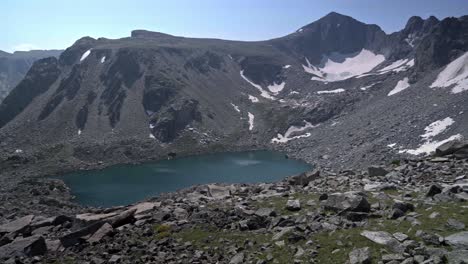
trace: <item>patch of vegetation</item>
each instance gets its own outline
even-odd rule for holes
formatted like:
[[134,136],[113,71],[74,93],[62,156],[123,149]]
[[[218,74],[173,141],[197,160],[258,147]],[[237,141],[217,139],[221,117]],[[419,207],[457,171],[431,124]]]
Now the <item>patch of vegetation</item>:
[[153,228],[156,233],[154,237],[156,239],[161,239],[167,237],[169,237],[171,234],[171,227],[168,225],[163,224],[159,225],[155,225]]
[[[274,244],[272,240],[272,234],[262,232],[230,230],[229,231],[217,230],[211,227],[201,227],[186,229],[174,234],[174,237],[183,241],[184,242],[190,242],[196,248],[205,250],[208,248],[215,253],[226,256],[227,252],[225,251],[228,245],[233,245],[239,248],[244,248],[244,252],[246,255],[253,256],[257,259],[267,259],[268,253],[279,263],[291,263],[295,253],[290,247],[292,244],[288,242],[286,238],[284,239],[285,245],[281,247]],[[305,249],[305,241],[303,240],[294,244]],[[308,257],[305,255],[300,259],[304,260]]]
[[[440,203],[432,206],[422,205],[417,206],[415,210],[416,218],[420,224],[413,226],[411,222],[407,220],[391,220],[386,218],[376,219],[369,219],[367,227],[361,228],[343,229],[332,232],[322,232],[313,236],[314,240],[321,245],[317,259],[319,263],[344,263],[348,258],[351,251],[355,248],[369,247],[371,251],[373,259],[373,263],[380,259],[381,255],[387,250],[383,247],[375,243],[360,235],[363,230],[384,231],[392,234],[397,232],[401,232],[407,235],[412,239],[418,241],[422,240],[416,236],[417,229],[430,233],[445,236],[461,231],[451,229],[446,225],[448,219],[452,218],[465,224],[465,229],[463,231],[468,231],[468,211],[466,208],[468,202],[453,202],[451,203]],[[429,217],[434,212],[440,213],[437,217]]]
[[400,166],[401,162],[400,160],[392,160],[391,163],[393,165]]

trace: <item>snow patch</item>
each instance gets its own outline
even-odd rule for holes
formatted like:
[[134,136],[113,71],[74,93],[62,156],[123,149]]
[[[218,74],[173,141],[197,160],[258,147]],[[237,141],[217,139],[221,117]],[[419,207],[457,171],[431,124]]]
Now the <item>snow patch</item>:
[[252,102],[255,103],[259,102],[259,99],[257,97],[250,95],[248,95],[248,99]]
[[240,113],[241,112],[239,107],[236,105],[232,103],[231,104],[236,111]]
[[16,149],[15,152],[17,154],[23,153],[23,150],[21,149]]
[[323,56],[321,64],[317,66],[311,65],[306,57],[307,66],[302,65],[306,72],[316,75],[312,80],[327,82],[341,81],[352,77],[361,75],[370,71],[380,64],[385,61],[385,57],[383,55],[377,54],[363,48],[359,53],[345,55],[337,53],[333,53],[329,56]]
[[390,148],[394,148],[396,145],[396,143],[394,143],[386,145]]
[[452,87],[452,93],[455,94],[468,90],[468,52],[465,52],[464,54],[447,65],[442,72],[440,72],[436,80],[431,84],[430,88],[441,87]]
[[103,56],[100,61],[102,63],[104,63],[106,60],[106,56]]
[[272,93],[277,94],[283,90],[285,85],[285,82],[283,82],[279,84],[273,83],[273,84],[268,86],[268,88]]
[[262,97],[272,100],[274,100],[276,99],[272,96],[265,90],[259,85],[254,83],[247,78],[243,73],[244,73],[244,70],[241,70],[240,73],[241,77],[250,84],[254,87],[260,91]]
[[299,32],[299,33],[303,31],[303,28],[301,28],[298,30],[296,31]]
[[374,83],[372,84],[371,84],[367,86],[361,87],[360,90],[365,91],[368,89],[372,88],[372,87],[376,84],[378,83]]
[[84,60],[90,55],[91,51],[91,49],[88,50],[82,54],[81,59],[80,57],[80,62]]
[[156,139],[154,135],[150,133],[149,136],[149,138],[154,139]]
[[460,140],[462,139],[462,135],[460,134],[456,134],[444,140],[440,141],[428,141],[423,144],[419,147],[415,149],[410,149],[400,150],[399,153],[406,153],[414,155],[419,155],[424,154],[428,155],[434,152],[437,148],[438,147],[448,142],[456,140]]
[[410,86],[408,82],[408,77],[406,77],[402,80],[398,81],[398,82],[394,89],[388,93],[388,96],[390,96],[398,93],[406,89]]
[[80,128],[77,132],[78,135],[81,135],[82,132]]
[[302,138],[310,137],[311,133],[306,133],[301,135],[293,136],[291,138],[291,134],[297,132],[301,132],[307,129],[317,127],[304,120],[305,125],[301,127],[297,126],[292,126],[288,128],[284,135],[278,134],[277,137],[272,139],[271,142],[274,143],[286,143],[291,140],[295,139]]
[[149,126],[150,129],[152,129],[156,126],[150,123]]
[[317,94],[333,94],[345,92],[345,89],[339,88],[340,89],[331,90],[317,91]]
[[454,123],[453,119],[449,117],[447,117],[447,118],[433,122],[425,128],[425,134],[421,135],[422,139],[428,140],[433,137],[443,132],[450,126]]
[[285,69],[287,69],[291,67],[291,65],[286,65],[282,67]]
[[436,150],[436,148],[447,142],[455,140],[459,140],[463,137],[459,134],[454,135],[444,140],[440,141],[435,141],[431,139],[440,134],[446,130],[450,126],[454,123],[453,119],[449,117],[439,120],[434,122],[428,125],[425,129],[425,133],[421,136],[425,142],[416,149],[408,149],[400,150],[399,153],[406,153],[414,155],[426,154],[426,155],[430,154]]
[[253,114],[249,112],[248,113],[249,121],[248,119],[249,125],[249,130],[253,130],[254,126],[254,118],[255,118]]
[[299,92],[293,90],[294,91],[292,91],[288,94],[292,95],[295,94],[299,94]]

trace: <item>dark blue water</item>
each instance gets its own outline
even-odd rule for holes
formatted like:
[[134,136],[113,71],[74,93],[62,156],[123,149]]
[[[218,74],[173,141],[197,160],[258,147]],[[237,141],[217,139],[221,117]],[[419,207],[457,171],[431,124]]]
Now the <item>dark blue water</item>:
[[61,177],[71,189],[78,203],[85,205],[106,207],[120,205],[127,205],[164,192],[169,192],[199,184],[216,183],[244,183],[271,182],[279,180],[285,177],[306,171],[311,168],[309,164],[296,160],[288,159],[281,153],[266,151],[256,151],[252,152],[224,153],[196,156],[162,161],[154,163],[135,165],[122,165],[110,167],[102,170],[77,172]]

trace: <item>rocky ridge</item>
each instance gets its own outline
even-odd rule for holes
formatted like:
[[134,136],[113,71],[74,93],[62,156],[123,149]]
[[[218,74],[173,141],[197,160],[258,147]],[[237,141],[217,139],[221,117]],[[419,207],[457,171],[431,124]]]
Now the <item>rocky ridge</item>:
[[[464,263],[468,253],[468,166],[467,143],[448,142],[438,149],[437,156],[422,159],[395,161],[385,166],[371,166],[366,171],[354,170],[332,171],[320,168],[271,184],[202,185],[167,194],[130,206],[110,208],[82,208],[71,203],[66,187],[57,180],[52,180],[42,186],[38,184],[29,205],[2,192],[0,210],[0,260],[6,263],[271,263]],[[15,203],[31,209],[11,207]],[[48,211],[37,207],[47,203]]]

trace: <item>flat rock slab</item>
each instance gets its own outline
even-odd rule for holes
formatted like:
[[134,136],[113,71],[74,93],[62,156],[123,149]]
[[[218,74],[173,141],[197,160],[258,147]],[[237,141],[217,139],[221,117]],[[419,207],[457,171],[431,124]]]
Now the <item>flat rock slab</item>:
[[456,233],[446,237],[445,238],[446,243],[456,249],[464,249],[464,250],[468,249],[468,231],[466,231],[462,232]]
[[113,213],[101,214],[97,214],[87,213],[76,215],[76,219],[86,222],[91,222],[98,221],[110,218],[115,216],[119,214],[116,212],[111,212]]
[[34,215],[29,215],[18,219],[0,226],[0,234],[5,233],[21,232],[22,231],[26,228],[31,225],[32,220],[34,219]]
[[131,210],[135,209],[136,210],[135,214],[141,214],[149,211],[154,210],[154,208],[160,207],[161,203],[159,202],[143,202],[130,207],[129,209]]
[[378,244],[386,246],[395,252],[403,252],[404,250],[403,246],[393,237],[390,233],[382,231],[365,231],[361,232],[361,235]]

